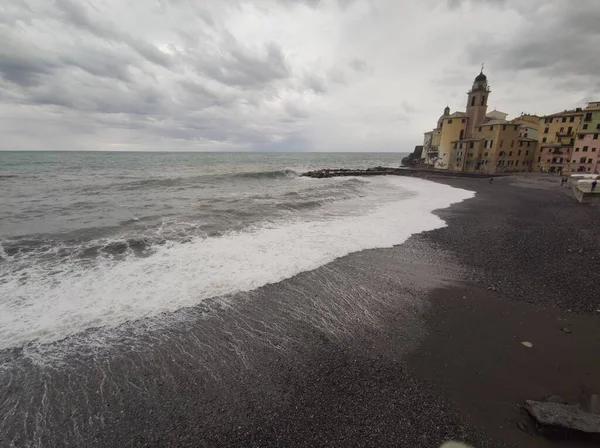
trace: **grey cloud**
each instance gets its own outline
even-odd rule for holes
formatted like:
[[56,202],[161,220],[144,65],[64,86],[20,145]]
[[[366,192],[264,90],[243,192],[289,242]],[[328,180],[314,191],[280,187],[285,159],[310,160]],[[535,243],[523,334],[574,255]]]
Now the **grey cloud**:
[[285,111],[294,119],[297,118],[308,118],[309,116],[308,111],[297,104],[291,102],[287,102],[284,107]]
[[529,9],[522,10],[522,26],[508,42],[492,38],[470,46],[468,50],[469,59],[473,63],[483,60],[490,61],[497,70],[537,70],[540,76],[548,77],[569,76],[576,75],[594,77],[600,72],[600,59],[597,54],[600,43],[600,9],[595,2],[573,2],[560,1],[550,4],[543,2],[537,2],[538,8],[531,4]]
[[364,72],[368,70],[368,66],[366,62],[364,60],[357,58],[353,58],[353,59],[349,61],[349,66],[355,70],[356,71],[360,72]]
[[305,76],[304,83],[305,87],[309,90],[311,90],[316,94],[321,94],[326,93],[328,89],[326,84],[323,79],[313,74],[308,74]]
[[62,12],[67,23],[78,28],[89,32],[98,38],[128,45],[144,58],[152,63],[166,67],[170,67],[172,63],[171,57],[161,51],[153,45],[139,39],[134,38],[128,33],[118,30],[110,23],[100,20],[92,18],[86,9],[82,4],[72,0],[56,0],[56,4]]
[[58,66],[54,60],[50,56],[35,46],[29,45],[8,29],[0,28],[0,41],[4,43],[0,47],[0,75],[7,80],[22,86],[30,86],[39,82],[40,76],[49,73]]
[[338,67],[332,67],[334,68],[330,69],[327,75],[328,80],[334,83],[343,85],[346,84],[346,80],[344,72]]
[[[322,0],[277,0],[278,3],[291,6],[296,5],[304,5],[308,6],[312,8],[316,8],[326,1]],[[348,7],[358,0],[337,0],[336,2],[340,8],[344,9]]]
[[228,53],[217,56],[209,57],[202,55],[197,62],[198,71],[226,85],[259,88],[274,81],[288,78],[292,74],[287,65],[282,51],[276,44],[267,45],[264,49],[264,54],[257,54],[243,47],[237,42],[230,39],[231,48]]
[[447,0],[447,5],[449,9],[454,10],[459,8],[463,6],[468,3],[479,5],[484,5],[503,6],[507,4],[507,0]]
[[407,114],[415,113],[419,111],[419,109],[414,106],[406,101],[402,101],[402,106],[404,110]]

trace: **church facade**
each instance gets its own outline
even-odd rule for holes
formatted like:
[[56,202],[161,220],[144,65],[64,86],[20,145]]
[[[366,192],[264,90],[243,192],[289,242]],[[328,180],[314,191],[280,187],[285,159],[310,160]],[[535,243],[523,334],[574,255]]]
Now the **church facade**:
[[491,91],[488,84],[487,77],[482,71],[475,79],[471,89],[468,93],[465,111],[450,112],[450,108],[446,107],[443,114],[438,120],[436,128],[424,134],[422,162],[436,169],[466,172],[477,172],[491,174],[501,172],[519,172],[531,170],[536,153],[539,122],[539,117],[531,115],[523,115],[511,121],[506,120],[507,114],[495,110],[488,113],[488,102]]

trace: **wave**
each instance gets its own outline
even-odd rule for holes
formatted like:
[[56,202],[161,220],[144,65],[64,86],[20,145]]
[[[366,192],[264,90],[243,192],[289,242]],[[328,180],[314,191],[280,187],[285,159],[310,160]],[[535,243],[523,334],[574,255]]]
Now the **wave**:
[[229,175],[228,177],[240,178],[249,179],[293,179],[299,177],[300,173],[288,168],[280,170],[257,172],[250,172],[234,173]]
[[234,179],[248,180],[279,179],[294,179],[299,177],[300,173],[292,169],[287,168],[282,170],[255,172],[246,172],[222,174],[205,174],[196,176],[165,178],[152,178],[117,184],[117,188],[121,190],[132,190],[144,187],[187,187],[195,185],[201,185],[206,187],[221,181],[226,181]]
[[[321,266],[349,253],[371,248],[388,247],[401,243],[415,233],[442,227],[446,223],[431,212],[470,197],[474,193],[419,179],[399,178],[373,179],[374,193],[365,199],[357,199],[357,209],[368,203],[364,211],[351,216],[269,223],[217,236],[196,236],[185,242],[171,242],[156,246],[151,254],[142,258],[123,252],[123,257],[104,257],[83,265],[67,259],[60,263],[23,264],[21,274],[3,278],[0,287],[0,350],[32,344],[47,344],[96,327],[114,328],[125,323],[173,312],[183,308],[197,305],[208,299],[251,290]],[[108,250],[119,252],[125,250],[125,244],[108,245]],[[410,196],[402,196],[405,191],[411,192]],[[139,241],[142,248],[147,242]]]

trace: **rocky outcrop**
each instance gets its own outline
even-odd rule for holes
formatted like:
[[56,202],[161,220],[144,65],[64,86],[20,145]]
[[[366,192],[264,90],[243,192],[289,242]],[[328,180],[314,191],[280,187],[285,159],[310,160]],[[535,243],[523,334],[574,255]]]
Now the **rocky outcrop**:
[[423,149],[423,145],[418,145],[413,152],[406,157],[401,160],[402,166],[411,167],[415,167],[413,168],[424,166],[424,165],[421,159]]
[[538,424],[544,427],[558,428],[590,434],[600,434],[600,415],[585,412],[577,405],[569,405],[558,402],[540,402],[529,400],[525,402],[524,408],[533,418]]

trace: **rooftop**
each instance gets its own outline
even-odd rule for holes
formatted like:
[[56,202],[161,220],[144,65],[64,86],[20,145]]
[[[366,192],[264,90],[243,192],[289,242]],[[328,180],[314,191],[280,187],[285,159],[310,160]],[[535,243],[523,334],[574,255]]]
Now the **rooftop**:
[[583,110],[580,108],[576,109],[570,110],[565,110],[565,111],[552,114],[544,116],[543,118],[557,117],[568,116],[583,115]]

